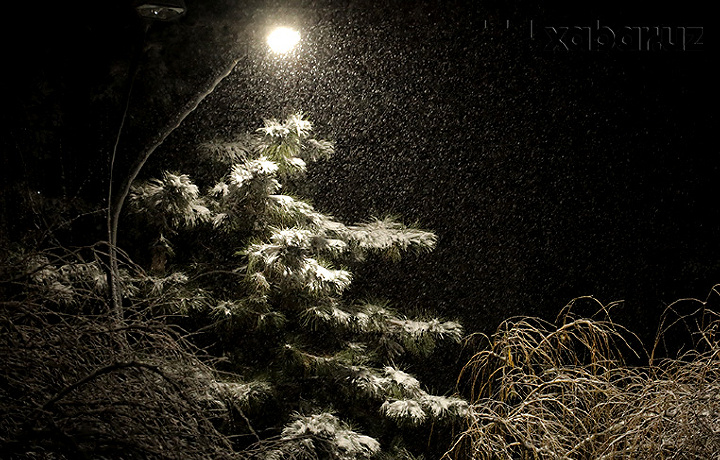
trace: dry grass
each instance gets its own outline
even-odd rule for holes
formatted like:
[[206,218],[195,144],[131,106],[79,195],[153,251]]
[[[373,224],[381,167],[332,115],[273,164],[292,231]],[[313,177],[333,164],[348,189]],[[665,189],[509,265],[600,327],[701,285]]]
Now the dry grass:
[[[720,459],[720,345],[718,331],[720,320],[710,307],[720,294],[717,285],[705,301],[686,299],[669,306],[662,320],[659,334],[646,366],[630,366],[623,359],[631,354],[645,354],[636,337],[609,318],[614,305],[604,306],[592,297],[576,299],[564,308],[554,324],[537,319],[512,319],[503,323],[492,337],[482,337],[486,344],[465,367],[460,382],[468,382],[472,404],[465,429],[446,456],[450,458],[469,459]],[[666,339],[678,340],[677,331],[684,331],[688,345],[671,358],[656,359],[660,350],[667,349]],[[595,307],[596,313],[580,317],[574,313],[580,306]]]

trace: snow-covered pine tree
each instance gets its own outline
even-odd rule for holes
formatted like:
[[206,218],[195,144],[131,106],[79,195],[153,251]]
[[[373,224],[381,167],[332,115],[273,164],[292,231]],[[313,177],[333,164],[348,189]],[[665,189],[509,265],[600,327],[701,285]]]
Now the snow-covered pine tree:
[[[401,370],[401,360],[408,355],[428,356],[439,341],[459,341],[462,327],[454,321],[408,318],[384,303],[350,301],[344,295],[352,280],[351,268],[373,254],[395,261],[406,251],[429,252],[437,242],[434,234],[384,217],[349,226],[315,209],[310,203],[295,195],[308,163],[333,154],[333,144],[312,137],[312,124],[300,115],[293,115],[282,121],[268,120],[257,132],[226,142],[215,141],[202,146],[209,166],[196,168],[198,182],[208,184],[204,197],[188,175],[172,173],[136,186],[130,200],[135,211],[155,222],[154,246],[163,248],[151,259],[156,273],[164,272],[171,234],[180,237],[170,268],[184,274],[171,277],[183,283],[168,301],[176,312],[193,319],[190,327],[202,331],[212,351],[224,360],[217,367],[229,375],[208,393],[236,413],[238,423],[230,428],[248,454],[264,458],[311,458],[350,459],[371,457],[387,446],[360,431],[388,440],[409,427],[453,420],[464,415],[468,405],[459,397],[430,395],[416,378]],[[194,227],[189,236],[177,232],[183,227]],[[212,177],[222,168],[224,177]]]

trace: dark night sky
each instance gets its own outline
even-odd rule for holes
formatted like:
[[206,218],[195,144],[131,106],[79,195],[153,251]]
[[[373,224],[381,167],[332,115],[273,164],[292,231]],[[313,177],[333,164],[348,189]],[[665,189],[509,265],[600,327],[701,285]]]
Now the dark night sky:
[[[390,270],[371,267],[359,276],[355,288],[462,319],[469,330],[485,329],[512,315],[537,314],[551,318],[572,297],[592,294],[604,302],[625,299],[624,315],[632,329],[647,335],[664,305],[678,297],[703,297],[720,278],[720,212],[716,202],[720,160],[708,134],[718,124],[711,82],[708,12],[685,3],[672,9],[601,6],[573,10],[524,2],[422,3],[398,2],[284,3],[187,0],[189,13],[178,22],[151,26],[144,43],[120,158],[128,158],[237,53],[237,39],[247,57],[166,142],[146,168],[149,174],[169,165],[180,170],[192,168],[194,143],[257,127],[262,119],[300,108],[314,122],[320,135],[336,140],[337,156],[312,168],[313,200],[320,209],[350,222],[392,212],[437,232],[440,241],[434,254],[406,260]],[[30,186],[50,196],[98,196],[106,185],[107,160],[121,110],[122,90],[141,27],[124,1],[77,4],[72,17],[55,6],[33,21],[22,13],[7,33],[6,93],[3,150],[7,180],[25,177]],[[690,49],[635,51],[618,47],[607,50],[549,50],[545,27],[596,26],[598,20],[617,32],[628,26],[704,27],[704,44]],[[305,35],[302,49],[292,61],[272,60],[252,42],[278,14],[296,23]]]

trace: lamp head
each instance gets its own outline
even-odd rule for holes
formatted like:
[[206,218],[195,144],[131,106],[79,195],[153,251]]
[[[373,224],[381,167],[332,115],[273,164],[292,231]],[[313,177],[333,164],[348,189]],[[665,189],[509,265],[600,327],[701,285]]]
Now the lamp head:
[[186,11],[186,6],[184,0],[134,0],[134,8],[141,17],[154,20],[169,21],[176,19],[183,15]]

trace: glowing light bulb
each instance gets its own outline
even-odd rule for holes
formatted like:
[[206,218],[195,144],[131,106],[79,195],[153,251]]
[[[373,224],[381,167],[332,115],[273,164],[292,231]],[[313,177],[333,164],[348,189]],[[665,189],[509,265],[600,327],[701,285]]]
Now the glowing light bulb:
[[286,27],[278,27],[271,32],[267,39],[268,44],[273,52],[278,53],[286,53],[294,48],[300,40],[300,33],[293,29]]

